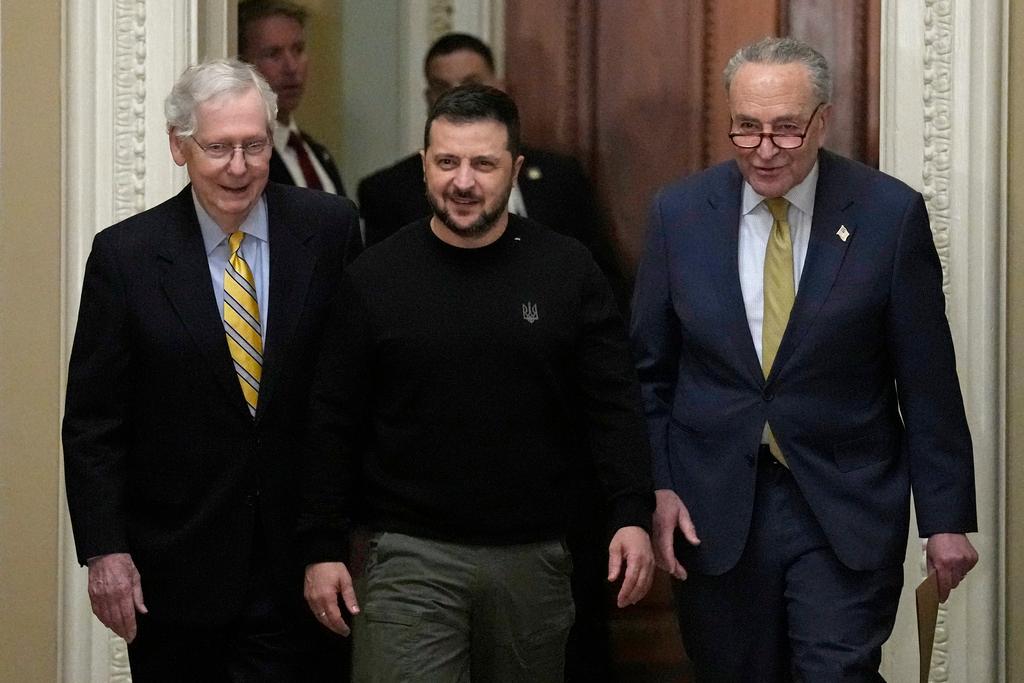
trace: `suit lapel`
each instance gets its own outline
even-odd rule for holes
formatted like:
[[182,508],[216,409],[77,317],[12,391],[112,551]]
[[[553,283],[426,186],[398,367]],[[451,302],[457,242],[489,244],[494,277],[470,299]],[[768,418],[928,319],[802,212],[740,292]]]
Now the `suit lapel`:
[[307,244],[312,235],[302,219],[293,215],[290,206],[286,205],[281,189],[269,183],[266,192],[268,212],[270,253],[269,304],[263,373],[256,418],[259,418],[268,402],[279,379],[290,341],[301,314],[316,260],[316,254],[310,250]]
[[236,403],[239,410],[247,411],[227,345],[223,324],[216,306],[207,257],[191,194],[190,184],[176,198],[177,219],[169,222],[159,255],[166,264],[161,280],[162,286],[175,311],[201,351],[209,370],[230,400]]
[[742,178],[735,164],[730,164],[728,182],[722,185],[722,189],[709,197],[709,220],[704,224],[714,231],[715,238],[707,241],[711,246],[706,263],[711,270],[712,288],[719,299],[724,316],[723,332],[735,350],[735,356],[759,385],[765,382],[751,335],[740,284],[738,257],[739,246],[738,242],[742,193]]
[[[813,323],[814,319],[831,290],[849,245],[854,239],[856,228],[847,210],[853,202],[851,189],[837,167],[837,157],[823,150],[819,158],[819,175],[815,196],[814,212],[805,263],[793,309],[772,370],[771,377],[775,376],[795,350]],[[837,234],[841,227],[846,227],[847,238],[842,240]]]

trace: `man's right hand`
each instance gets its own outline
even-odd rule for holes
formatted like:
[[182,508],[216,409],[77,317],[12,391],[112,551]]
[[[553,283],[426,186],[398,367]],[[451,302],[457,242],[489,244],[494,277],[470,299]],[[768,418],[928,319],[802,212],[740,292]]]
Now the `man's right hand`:
[[699,545],[700,541],[687,509],[677,494],[672,489],[660,489],[655,491],[656,499],[656,508],[653,518],[654,550],[657,565],[675,578],[681,580],[687,579],[687,573],[676,557],[674,547],[674,537],[676,529],[680,530],[687,541],[693,545]]
[[331,630],[343,636],[348,636],[351,631],[342,616],[338,601],[339,593],[349,612],[354,615],[359,613],[360,609],[356,597],[351,577],[344,563],[338,562],[323,562],[308,565],[305,570],[304,595],[307,603],[317,620]]
[[103,624],[129,643],[133,641],[137,633],[136,610],[144,614],[148,611],[144,603],[140,577],[129,553],[112,553],[91,558],[88,562],[88,590],[93,612]]

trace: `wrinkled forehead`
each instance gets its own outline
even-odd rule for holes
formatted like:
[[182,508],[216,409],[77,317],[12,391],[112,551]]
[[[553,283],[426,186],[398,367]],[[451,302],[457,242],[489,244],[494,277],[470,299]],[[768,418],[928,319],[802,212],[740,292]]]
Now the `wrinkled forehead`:
[[258,90],[254,87],[217,93],[198,103],[195,110],[196,129],[203,131],[231,126],[238,126],[265,129],[270,128],[266,105]]
[[780,107],[800,110],[813,108],[816,104],[810,70],[803,63],[771,64],[749,63],[743,65],[738,69],[728,92],[729,105],[733,113],[740,113],[746,108]]

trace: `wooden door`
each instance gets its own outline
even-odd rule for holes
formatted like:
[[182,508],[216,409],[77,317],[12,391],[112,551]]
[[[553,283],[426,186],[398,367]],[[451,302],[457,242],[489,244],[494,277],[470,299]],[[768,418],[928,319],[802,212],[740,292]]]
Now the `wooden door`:
[[[766,35],[795,35],[815,45],[831,62],[836,83],[829,148],[877,167],[878,153],[879,0],[506,0],[506,83],[522,109],[524,138],[531,144],[576,155],[591,175],[606,219],[606,228],[626,278],[631,281],[642,248],[648,205],[659,186],[733,156],[728,136],[729,116],[721,74],[727,59],[741,46]],[[689,680],[672,608],[668,576],[660,572],[654,589],[646,601],[627,610],[612,610],[613,655],[620,679],[640,682]]]

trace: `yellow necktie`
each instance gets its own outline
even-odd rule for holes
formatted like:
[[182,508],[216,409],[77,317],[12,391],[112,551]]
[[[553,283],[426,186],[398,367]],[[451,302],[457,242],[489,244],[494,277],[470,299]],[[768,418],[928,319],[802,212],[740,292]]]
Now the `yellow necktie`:
[[255,415],[262,371],[263,347],[261,333],[261,321],[252,271],[239,250],[245,234],[238,230],[229,236],[230,255],[224,278],[224,320],[227,343],[242,390],[251,415]]
[[[795,297],[793,251],[788,214],[789,202],[783,197],[764,200],[774,219],[766,248],[763,279],[764,297],[764,309],[762,335],[762,367],[765,378],[769,375],[786,328]],[[777,460],[785,465],[785,459],[769,426],[766,430],[770,450]]]

